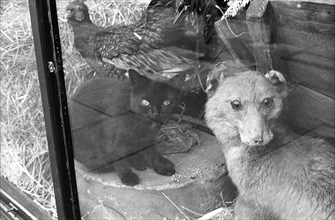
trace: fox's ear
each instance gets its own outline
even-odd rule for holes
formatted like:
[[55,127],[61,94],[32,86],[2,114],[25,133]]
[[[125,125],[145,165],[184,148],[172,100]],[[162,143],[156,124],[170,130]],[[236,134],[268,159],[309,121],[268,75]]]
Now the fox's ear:
[[212,97],[214,94],[219,84],[219,80],[215,78],[211,79],[207,79],[206,84],[206,88],[205,92],[206,92],[208,97]]
[[265,74],[265,78],[273,85],[277,87],[277,92],[283,96],[281,97],[286,97],[288,93],[287,84],[285,77],[279,72],[274,70],[270,70]]
[[265,76],[269,81],[271,84],[276,85],[282,83],[286,84],[286,80],[283,75],[279,72],[274,70],[271,70],[265,74]]
[[207,74],[206,85],[206,90],[205,90],[208,96],[209,97],[213,96],[219,84],[223,79],[227,77],[227,75],[228,75],[226,70],[227,68],[223,62],[221,63],[217,63],[213,70],[209,72],[208,76]]

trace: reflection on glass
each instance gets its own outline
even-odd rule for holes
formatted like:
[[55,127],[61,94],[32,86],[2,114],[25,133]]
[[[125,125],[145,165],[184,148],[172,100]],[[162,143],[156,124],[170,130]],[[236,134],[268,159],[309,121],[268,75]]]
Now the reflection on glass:
[[1,175],[7,179],[33,200],[38,203],[37,205],[51,214],[56,217],[56,210],[47,144],[39,85],[29,13],[27,1],[2,1],[0,9],[1,32],[0,36],[1,52],[0,72],[1,84],[1,100],[1,148],[0,171]]
[[[130,11],[128,4],[73,1],[64,6],[73,44],[69,43],[70,53],[75,54],[68,62],[75,64],[79,59],[82,65],[75,68],[66,63],[69,82],[75,82],[74,76],[78,76],[79,81],[68,85],[71,122],[75,151],[76,167],[83,218],[102,216],[114,218],[198,218],[206,214],[220,218],[231,216],[233,207],[222,208],[236,198],[237,190],[227,175],[225,152],[229,172],[240,193],[248,195],[248,190],[257,196],[244,197],[253,201],[259,198],[272,205],[267,216],[262,216],[263,211],[252,206],[251,213],[262,213],[257,217],[270,218],[279,216],[286,218],[328,216],[330,208],[322,212],[313,211],[317,206],[303,206],[304,214],[293,212],[290,207],[281,214],[277,214],[276,201],[287,193],[262,184],[275,181],[280,172],[272,171],[273,176],[262,178],[258,153],[252,161],[247,153],[239,150],[246,148],[264,155],[272,148],[276,153],[281,145],[290,151],[293,142],[302,149],[309,149],[309,145],[302,143],[307,139],[331,155],[331,144],[315,141],[304,136],[331,137],[329,133],[334,130],[334,117],[326,113],[321,116],[305,104],[311,102],[316,106],[318,102],[306,97],[322,97],[328,108],[334,110],[333,83],[325,82],[335,77],[328,72],[334,65],[330,63],[329,57],[334,58],[334,53],[320,44],[335,48],[328,35],[334,32],[334,28],[320,23],[320,28],[328,31],[323,35],[314,24],[322,19],[329,21],[333,16],[331,11],[332,5],[323,8],[315,3],[304,3],[293,1],[252,1],[247,0],[215,1],[186,1],[152,0],[141,6],[143,10],[132,22],[115,22],[123,10]],[[247,218],[241,210],[249,208],[240,196],[236,204],[236,216]],[[310,72],[316,65],[323,73],[323,83],[315,84],[312,79],[321,77]],[[294,175],[290,173],[292,178],[278,177],[290,189]],[[271,192],[261,190],[253,192],[252,181],[259,182],[261,189],[268,188]],[[324,172],[327,184],[334,179],[331,173]],[[314,158],[306,156],[301,158],[293,154],[295,162]],[[279,154],[274,153],[274,160],[286,161]],[[259,197],[273,192],[273,197],[269,198]],[[319,61],[315,60],[315,55],[322,58],[322,69]],[[283,172],[289,169],[278,162]],[[290,204],[295,198],[292,192],[293,198],[282,203]],[[251,188],[244,188],[243,181],[247,182]],[[315,38],[323,39],[319,42],[310,43]],[[330,195],[326,193],[324,206]],[[318,64],[310,63],[309,58],[313,59]],[[302,94],[307,91],[315,90],[307,95]],[[320,11],[321,15],[315,14],[314,9]],[[300,171],[289,168],[295,174]],[[307,70],[303,64],[311,65]],[[139,6],[134,3],[132,10]],[[212,129],[216,137],[210,135]],[[321,126],[324,132],[317,131]]]
[[144,170],[149,166],[157,173],[161,175],[170,176],[175,173],[174,164],[166,158],[162,157],[153,145],[158,134],[162,124],[168,120],[172,114],[174,109],[178,106],[181,94],[181,87],[184,83],[185,78],[185,74],[178,75],[170,79],[163,83],[150,80],[131,69],[129,72],[129,79],[121,80],[115,79],[94,79],[80,86],[70,100],[70,112],[73,135],[73,140],[75,152],[75,159],[82,163],[91,170],[98,171],[109,172],[113,170],[117,173],[123,183],[130,186],[137,185],[140,181],[138,176],[131,171],[130,167],[140,170]]
[[[297,1],[201,0],[177,1],[172,0],[110,1],[79,1],[57,0],[58,16],[75,155],[76,172],[82,217],[102,219],[114,218],[193,219],[210,216],[220,219],[231,217],[234,209],[231,205],[237,194],[236,185],[240,193],[235,214],[243,217],[243,209],[262,214],[263,210],[249,205],[257,199],[270,205],[266,218],[332,217],[333,201],[334,166],[329,162],[333,158],[334,136],[334,68],[335,47],[334,40],[334,2],[326,0]],[[37,74],[28,7],[25,0],[11,1],[6,0],[1,3],[1,90],[1,174],[38,202],[55,217],[56,213]],[[269,178],[265,178],[247,166],[248,173],[239,174],[248,159],[236,164],[241,148],[265,154],[270,150],[275,157],[268,166],[276,168]],[[318,180],[311,187],[324,193],[313,204],[308,201],[315,201],[306,194],[311,185],[299,171],[297,163],[306,165],[303,172]],[[295,194],[282,189],[299,190],[300,196],[309,199],[298,209]],[[259,171],[265,166],[259,166],[259,155],[250,163]],[[278,211],[277,200],[288,205],[285,210]],[[242,176],[249,187],[244,187],[236,176]],[[306,185],[291,188],[292,182]],[[251,186],[256,181],[263,191]],[[269,126],[280,113],[275,125]],[[324,157],[321,162],[315,155]],[[241,147],[235,149],[233,143]],[[234,184],[228,176],[228,170]]]
[[[130,11],[139,6],[131,8],[126,4],[99,3],[75,1],[67,3],[65,16],[70,27],[73,44],[71,53],[76,53],[76,62],[84,60],[84,64],[92,69],[93,74],[86,75],[88,71],[71,71],[67,76],[70,82],[74,82],[72,73],[78,75],[84,83],[69,84],[69,106],[76,163],[79,196],[81,200],[82,214],[85,218],[95,217],[126,218],[154,218],[182,216],[173,204],[175,202],[187,209],[189,217],[219,207],[225,199],[232,200],[235,192],[233,187],[221,196],[219,192],[223,188],[220,182],[226,169],[220,169],[223,163],[223,156],[219,149],[212,151],[208,147],[199,148],[200,138],[198,133],[192,128],[192,124],[183,120],[182,114],[192,115],[196,118],[203,118],[203,109],[206,98],[203,91],[208,71],[223,46],[213,47],[204,43],[202,27],[204,19],[187,13],[175,13],[184,7],[173,1],[147,1],[140,16],[132,22],[128,24],[114,22],[120,11]],[[92,202],[100,207],[93,214]],[[216,42],[217,38],[210,36],[207,41]],[[101,17],[106,18],[107,22],[103,23],[98,22]],[[65,71],[69,70],[69,59],[65,65]],[[215,140],[210,135],[204,134],[209,140]],[[199,191],[199,195],[194,195],[193,191]]]

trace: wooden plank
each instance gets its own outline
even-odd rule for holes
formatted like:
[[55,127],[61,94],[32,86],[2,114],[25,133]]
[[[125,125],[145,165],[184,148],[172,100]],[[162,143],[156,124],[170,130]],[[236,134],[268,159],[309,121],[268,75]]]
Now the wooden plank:
[[[255,63],[252,46],[247,46],[251,44],[251,39],[248,33],[247,21],[246,20],[245,12],[244,12],[237,15],[236,17],[227,19],[228,20],[222,20],[215,22],[215,26],[218,33],[218,37],[222,40],[223,44],[225,47],[224,51],[229,52],[231,58],[236,62],[237,59],[234,58],[232,54],[236,54],[240,64],[242,63],[245,66],[250,69],[254,68]],[[218,59],[225,62],[227,61],[227,57],[224,53],[220,53]],[[219,35],[221,30],[221,36]]]
[[301,111],[295,107],[294,103],[289,103],[289,101],[287,102],[290,104],[285,104],[284,109],[279,119],[278,118],[278,122],[289,127],[295,133],[300,135],[304,135],[312,130],[317,128],[324,124],[324,123],[316,118],[309,115]]
[[277,69],[289,74],[292,79],[298,83],[332,98],[335,98],[335,65],[334,61],[335,57],[335,47],[334,40],[335,28],[334,24],[335,18],[335,6],[320,4],[301,2],[295,2],[289,1],[285,2],[279,1],[271,1],[270,4],[273,11],[276,22],[278,32],[281,36],[277,36],[275,48],[273,47],[275,56],[279,58],[279,64]]
[[330,36],[330,37],[334,36],[335,32],[334,22],[335,20],[335,5],[321,4],[306,2],[280,1],[271,1],[271,6],[276,16],[276,23],[278,27],[285,27],[293,30],[297,30],[304,31],[308,33],[317,33]]
[[[276,55],[280,61],[279,67],[286,66],[286,70],[284,71],[279,68],[279,70],[289,74],[292,80],[298,83],[332,98],[335,98],[335,65],[334,61],[335,57],[335,44],[331,45],[331,42],[326,42],[322,41],[322,36],[317,36],[313,35],[309,37],[310,34],[298,31],[288,30],[282,30],[280,27],[281,33],[281,41],[286,43],[279,44],[275,50]],[[321,44],[315,43],[313,42],[321,42]],[[334,50],[329,50],[330,47]],[[329,49],[325,49],[326,46]]]
[[[329,37],[322,34],[310,33],[303,31],[294,30],[283,27],[278,28],[281,34],[277,42],[282,43],[278,46],[290,52],[290,56],[298,55],[304,53],[313,55],[319,57],[323,60],[323,64],[327,64],[330,66],[334,65],[330,61],[334,61],[335,55],[335,50],[334,37],[329,38]],[[311,60],[311,62],[320,62],[320,59],[314,59],[316,60]]]
[[[333,0],[304,0],[304,2],[317,3],[322,4],[335,5],[335,1]],[[274,1],[281,2],[303,2],[300,0],[276,0]]]
[[[247,22],[251,38],[253,42],[253,47],[258,70],[263,72],[272,67],[290,75],[290,77],[304,85],[299,85],[292,93],[289,98],[291,106],[290,116],[297,122],[304,132],[317,127],[324,123],[334,126],[335,121],[333,116],[334,112],[334,71],[334,50],[333,35],[335,32],[334,25],[334,11],[335,7],[324,4],[309,3],[298,1],[270,1],[270,5],[267,1],[256,0],[251,3],[247,12]],[[306,121],[307,118],[312,119]]]
[[292,110],[292,114],[295,114],[296,117],[300,117],[299,111],[300,112],[304,113],[321,121],[331,126],[335,127],[335,116],[334,118],[335,110],[335,103],[334,99],[328,97],[298,84],[295,89],[291,93],[288,98],[289,108],[294,109],[294,113]]
[[232,46],[230,42],[228,41],[229,37],[229,32],[230,34],[229,28],[226,23],[225,20],[220,20],[216,22],[215,23],[215,28],[218,34],[218,35],[223,42],[225,46],[228,50],[233,59],[236,63],[238,65],[243,65],[243,64],[239,57]]
[[[247,29],[246,24],[242,22],[230,21],[224,20],[220,20],[215,22],[215,26],[216,30],[226,49],[229,53],[232,58],[237,66],[246,66],[251,67],[254,62],[253,58],[249,51],[249,48],[247,48],[245,43],[251,40],[243,34],[242,36],[235,35],[235,33],[246,33],[247,31],[243,31],[243,29]],[[227,61],[226,57],[223,61]]]
[[296,59],[292,60],[292,59],[285,62],[288,67],[290,76],[292,80],[313,90],[334,99],[335,97],[335,87],[334,82],[335,78],[335,74],[328,71],[325,68],[314,65],[310,65],[302,60]]
[[267,12],[267,10],[270,10],[268,6],[268,1],[258,0],[253,0],[250,4],[246,14],[247,18],[247,22],[249,33],[253,43],[254,56],[256,63],[256,70],[266,73],[270,69],[272,69],[272,60],[269,47],[270,41],[270,27],[269,23],[271,23],[272,18],[271,13]]
[[[293,59],[286,57],[282,51],[280,55],[278,52],[279,62],[280,60],[277,70],[285,74],[287,80],[295,82],[322,94],[334,99],[335,97],[335,84],[334,86],[335,79],[335,75],[333,71],[329,71],[329,69],[319,65],[308,62],[306,59],[299,59],[302,57],[297,57]],[[309,57],[306,56],[302,58]]]

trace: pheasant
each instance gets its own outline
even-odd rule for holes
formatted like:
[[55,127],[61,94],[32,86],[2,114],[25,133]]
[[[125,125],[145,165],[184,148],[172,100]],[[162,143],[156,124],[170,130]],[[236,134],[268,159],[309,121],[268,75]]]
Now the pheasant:
[[155,80],[164,80],[164,78],[169,78],[181,72],[192,73],[194,69],[194,63],[192,59],[179,55],[172,51],[165,48],[180,38],[184,38],[183,34],[178,34],[184,32],[185,26],[179,22],[174,22],[174,7],[169,6],[172,2],[165,0],[160,1],[154,0],[150,3],[143,17],[137,22],[130,25],[116,26],[112,26],[105,28],[95,25],[90,19],[88,6],[79,0],[75,0],[67,5],[67,19],[69,24],[73,27],[74,39],[74,46],[77,50],[97,74],[101,76],[114,76],[123,77],[129,69],[134,69],[143,75]]

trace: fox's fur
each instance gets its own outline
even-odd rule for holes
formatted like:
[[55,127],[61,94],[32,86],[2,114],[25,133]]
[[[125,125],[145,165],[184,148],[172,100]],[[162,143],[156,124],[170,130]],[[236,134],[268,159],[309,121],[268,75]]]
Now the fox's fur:
[[[275,120],[280,115],[283,101],[287,94],[287,89],[284,77],[278,72],[273,70],[264,75],[255,71],[250,71],[229,75],[222,74],[222,78],[215,92],[208,100],[206,107],[206,122],[221,143],[226,158],[229,174],[240,192],[235,205],[235,213],[236,219],[335,219],[335,151],[333,146],[321,140],[304,136],[297,139],[287,144],[280,144],[280,140],[272,141],[273,136],[271,129]],[[236,109],[236,100],[241,103],[240,108]],[[268,105],[267,97],[272,100],[272,104]]]

